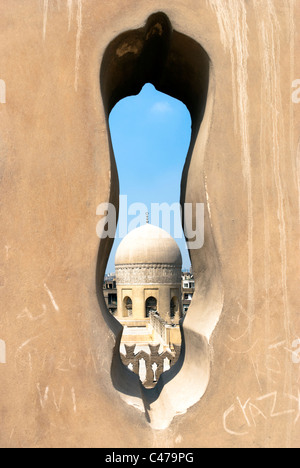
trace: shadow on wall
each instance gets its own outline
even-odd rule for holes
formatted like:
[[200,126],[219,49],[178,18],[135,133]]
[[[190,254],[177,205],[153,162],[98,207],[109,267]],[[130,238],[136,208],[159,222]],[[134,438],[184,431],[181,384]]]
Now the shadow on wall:
[[[203,152],[206,146],[207,133],[199,131],[204,116],[209,119],[211,114],[210,70],[211,64],[207,53],[197,42],[183,34],[173,30],[170,21],[164,13],[158,12],[149,17],[144,28],[124,32],[110,43],[105,52],[101,66],[100,81],[103,102],[106,114],[111,163],[112,182],[109,202],[114,204],[118,209],[119,190],[117,170],[111,140],[108,121],[110,112],[118,101],[130,95],[137,95],[145,83],[151,83],[160,91],[183,102],[190,112],[192,121],[192,137],[182,176],[181,191],[181,206],[187,200],[195,204],[205,201],[204,191],[200,180],[203,158]],[[116,337],[111,373],[113,384],[125,401],[144,412],[152,427],[156,429],[165,429],[176,414],[182,414],[202,397],[208,385],[210,369],[209,349],[209,339],[222,311],[222,283],[220,277],[220,270],[210,225],[205,225],[205,243],[204,248],[190,252],[192,267],[195,272],[195,294],[192,305],[185,320],[181,325],[182,343],[181,354],[176,364],[168,371],[162,374],[155,388],[146,390],[141,384],[138,378],[122,364],[119,351],[122,328],[106,309],[103,297],[102,290],[98,290],[100,307],[106,320]],[[102,284],[107,263],[113,240],[107,238],[100,243],[96,280],[98,285]],[[187,181],[192,162],[199,172],[196,188],[188,186]],[[197,276],[198,268],[194,268],[194,262],[202,263],[202,277]],[[195,144],[200,142],[202,150],[195,155]],[[204,307],[207,321],[199,320]],[[197,287],[201,285],[201,296],[197,297]],[[206,287],[206,296],[203,292],[204,283]]]

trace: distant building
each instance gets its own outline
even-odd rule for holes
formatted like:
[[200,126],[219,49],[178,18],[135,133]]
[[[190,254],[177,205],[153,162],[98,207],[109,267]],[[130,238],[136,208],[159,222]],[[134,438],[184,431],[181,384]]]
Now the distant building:
[[186,273],[182,273],[182,277],[181,281],[182,287],[182,300],[183,314],[185,315],[187,312],[190,306],[195,290],[195,283],[193,274],[190,271],[189,273],[185,272]]
[[124,364],[140,376],[141,382],[148,388],[153,387],[157,381],[160,374],[175,364],[180,354],[181,340],[180,321],[186,312],[191,301],[194,290],[194,279],[190,273],[182,273],[182,258],[180,250],[174,239],[165,231],[148,223],[133,230],[123,239],[118,248],[115,257],[115,275],[106,275],[103,287],[104,295],[108,309],[123,326],[120,350],[121,358]]
[[[114,315],[116,315],[118,307],[117,287],[116,278],[115,274],[110,274],[105,277],[103,284],[103,291],[106,304],[110,312]],[[181,278],[181,293],[182,313],[184,316],[187,312],[192,301],[195,290],[195,283],[193,274],[189,272],[183,272]],[[146,317],[151,311],[155,312],[157,308],[157,301],[150,297],[147,303]],[[123,315],[128,317],[132,316],[132,299],[128,298],[126,303],[124,307],[125,307],[126,311]],[[174,300],[170,305],[170,315],[173,319],[176,306]]]
[[117,250],[115,258],[117,297],[117,311],[115,315],[124,327],[122,344],[142,346],[149,344],[160,344],[165,349],[181,344],[181,337],[179,322],[182,316],[181,291],[181,277],[182,259],[180,250],[176,242],[166,231],[148,223],[128,233],[120,244]]
[[117,292],[116,281],[115,276],[111,275],[105,277],[103,284],[103,293],[106,304],[108,309],[111,314],[115,315],[115,314],[117,310]]
[[[118,318],[125,318],[131,315],[135,319],[143,319],[148,318],[151,311],[157,311],[162,319],[168,324],[177,323],[182,315],[181,304],[181,275],[182,259],[180,250],[176,242],[166,231],[150,224],[147,224],[130,232],[123,240],[117,250],[115,258],[117,288],[118,292]],[[128,300],[132,304],[132,308],[128,308]]]

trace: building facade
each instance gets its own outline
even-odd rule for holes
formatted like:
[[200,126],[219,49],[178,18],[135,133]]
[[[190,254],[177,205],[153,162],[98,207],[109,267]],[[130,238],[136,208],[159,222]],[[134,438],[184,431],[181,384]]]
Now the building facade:
[[194,295],[195,289],[195,282],[193,274],[190,272],[183,272],[182,275],[182,302],[183,314],[185,315],[187,312],[191,304]]
[[108,309],[111,314],[115,315],[117,308],[117,292],[116,281],[115,276],[106,276],[103,283],[103,293],[106,304]]
[[117,319],[129,318],[142,320],[150,317],[151,312],[155,313],[169,325],[178,324],[182,316],[181,295],[181,277],[182,259],[180,250],[175,241],[169,234],[158,227],[147,224],[130,232],[121,243],[116,253],[115,261],[116,273],[117,294],[118,298]]

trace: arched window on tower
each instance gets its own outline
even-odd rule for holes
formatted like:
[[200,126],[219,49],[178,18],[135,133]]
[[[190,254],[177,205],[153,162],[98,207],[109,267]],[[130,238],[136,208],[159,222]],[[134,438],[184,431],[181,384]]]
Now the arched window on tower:
[[176,313],[180,312],[179,311],[179,302],[177,297],[175,296],[171,299],[170,304],[170,318],[173,319],[175,318]]
[[149,297],[146,301],[146,317],[148,318],[150,316],[151,312],[157,312],[157,302],[156,298],[152,297]]
[[124,306],[123,310],[124,310],[123,316],[126,317],[130,317],[132,314],[132,299],[129,297],[125,297],[123,303]]

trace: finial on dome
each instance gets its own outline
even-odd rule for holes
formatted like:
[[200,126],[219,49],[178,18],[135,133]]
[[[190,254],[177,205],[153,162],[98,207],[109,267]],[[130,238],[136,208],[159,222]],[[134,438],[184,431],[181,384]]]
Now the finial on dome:
[[146,224],[149,224],[149,212],[146,212]]

